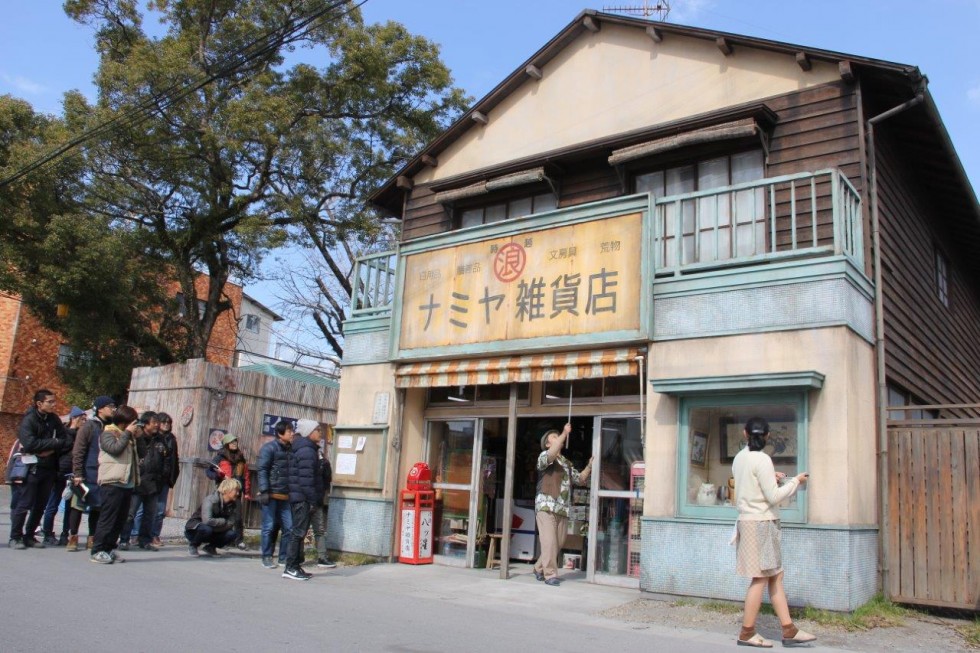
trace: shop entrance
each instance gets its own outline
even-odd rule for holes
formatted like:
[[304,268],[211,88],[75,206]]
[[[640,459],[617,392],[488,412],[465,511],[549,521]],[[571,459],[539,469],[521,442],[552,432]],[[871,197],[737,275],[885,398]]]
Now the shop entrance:
[[[574,487],[570,501],[568,532],[559,563],[565,567],[564,576],[574,578],[576,569],[588,581],[624,585],[637,585],[639,572],[639,519],[642,513],[643,452],[639,417],[631,415],[572,416],[572,431],[564,454],[579,471],[593,458],[593,474],[585,487]],[[436,560],[442,564],[485,568],[491,547],[500,555],[503,526],[507,457],[505,416],[427,421],[428,462],[433,471],[436,505],[434,531]],[[511,561],[533,563],[538,554],[534,509],[537,477],[536,462],[541,452],[540,438],[548,429],[561,429],[568,418],[564,416],[518,417],[513,480],[510,552]]]

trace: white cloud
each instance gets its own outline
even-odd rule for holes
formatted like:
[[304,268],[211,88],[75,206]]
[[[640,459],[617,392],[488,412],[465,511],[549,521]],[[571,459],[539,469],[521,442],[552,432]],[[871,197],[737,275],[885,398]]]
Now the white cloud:
[[20,92],[31,95],[36,95],[44,93],[47,89],[42,85],[24,77],[20,76],[11,76],[5,73],[0,73],[0,79],[7,85]]
[[967,98],[970,104],[975,107],[980,107],[980,81],[967,90]]

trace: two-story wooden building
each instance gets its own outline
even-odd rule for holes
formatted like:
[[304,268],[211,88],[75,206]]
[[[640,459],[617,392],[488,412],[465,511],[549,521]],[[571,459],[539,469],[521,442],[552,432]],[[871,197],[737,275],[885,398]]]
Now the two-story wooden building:
[[980,307],[975,249],[980,239],[980,209],[919,70],[912,66],[743,36],[584,11],[374,194],[376,206],[403,221],[399,251],[361,260],[355,308],[345,326],[346,346],[338,414],[331,532],[337,547],[388,556],[397,538],[397,495],[413,462],[428,461],[438,490],[431,542],[438,562],[482,567],[493,532],[503,532],[504,558],[533,557],[534,462],[543,430],[573,422],[569,455],[580,467],[595,457],[591,486],[576,494],[566,554],[587,581],[632,585],[646,591],[740,600],[744,592],[728,542],[734,519],[729,480],[746,418],[761,414],[774,425],[772,455],[779,471],[811,471],[811,484],[782,509],[788,593],[803,604],[849,610],[871,598],[879,584],[879,462],[886,405],[975,401],[980,393]]

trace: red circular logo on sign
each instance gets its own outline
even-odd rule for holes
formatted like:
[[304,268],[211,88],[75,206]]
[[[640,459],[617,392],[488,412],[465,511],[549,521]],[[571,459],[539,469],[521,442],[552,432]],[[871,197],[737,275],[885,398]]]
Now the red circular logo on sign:
[[506,283],[517,279],[522,273],[525,267],[526,261],[526,253],[523,247],[515,243],[508,243],[498,250],[494,260],[494,274],[501,281]]

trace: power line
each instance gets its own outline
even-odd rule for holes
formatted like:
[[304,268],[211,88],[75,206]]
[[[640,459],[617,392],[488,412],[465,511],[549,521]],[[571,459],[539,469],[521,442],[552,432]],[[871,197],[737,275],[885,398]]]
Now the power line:
[[361,0],[353,4],[348,0],[337,0],[301,19],[296,19],[269,31],[245,45],[222,61],[216,71],[199,78],[186,86],[176,83],[140,103],[135,107],[82,133],[56,149],[28,164],[16,172],[0,181],[0,188],[11,184],[91,139],[116,128],[133,127],[147,120],[153,113],[167,109],[193,93],[214,81],[230,74],[261,56],[281,46],[287,39],[304,35],[312,29],[314,23],[333,10],[346,4],[351,4],[350,8],[337,14],[338,19],[365,4],[368,0]]

